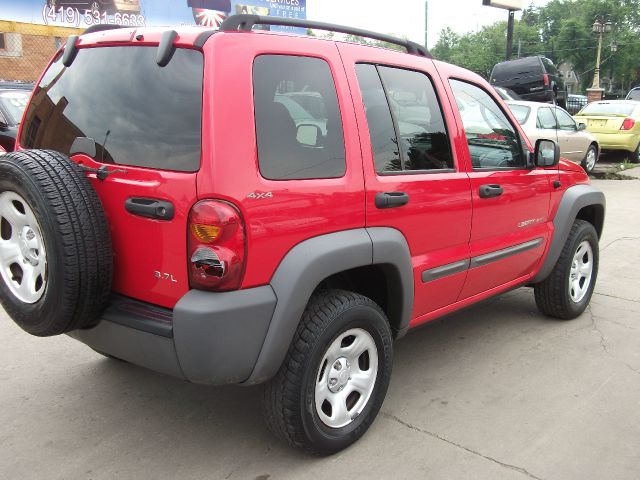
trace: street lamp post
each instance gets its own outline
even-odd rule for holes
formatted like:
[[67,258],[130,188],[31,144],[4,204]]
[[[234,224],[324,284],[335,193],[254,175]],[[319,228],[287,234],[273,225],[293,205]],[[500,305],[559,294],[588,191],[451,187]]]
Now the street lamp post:
[[591,88],[587,89],[588,102],[598,101],[602,99],[603,90],[600,86],[600,71],[601,53],[603,37],[604,33],[609,33],[612,29],[612,23],[608,20],[600,17],[595,20],[592,31],[598,35],[598,42],[596,62],[593,81]]

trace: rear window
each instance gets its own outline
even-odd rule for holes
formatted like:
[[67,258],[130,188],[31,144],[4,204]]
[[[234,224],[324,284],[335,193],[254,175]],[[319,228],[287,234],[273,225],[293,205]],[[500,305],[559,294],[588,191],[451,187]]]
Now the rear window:
[[557,74],[557,70],[554,64],[548,59],[542,56],[541,60],[544,66],[547,73],[550,74],[556,75]]
[[538,57],[530,57],[521,59],[505,62],[496,65],[492,71],[491,80],[493,82],[499,82],[508,80],[513,78],[542,73],[542,68]]
[[11,124],[15,124],[19,123],[29,99],[30,92],[26,91],[10,90],[5,91],[0,91],[0,104],[2,104],[4,111],[8,113],[9,118],[7,119]]
[[629,100],[640,101],[640,88],[638,89],[634,89],[629,92],[627,96],[626,100]]
[[531,110],[529,106],[520,105],[508,104],[513,114],[520,125],[523,125],[527,120],[529,116]]
[[201,122],[203,59],[202,54],[194,50],[178,49],[167,66],[162,68],[156,64],[157,47],[103,47],[80,50],[73,64],[66,69],[60,57],[55,61],[36,88],[33,98],[26,113],[20,143],[24,148],[49,148],[68,154],[75,139],[79,137],[92,138],[96,144],[96,159],[101,162],[169,170],[193,172],[199,170],[201,151]]
[[617,103],[595,102],[587,105],[580,113],[580,115],[611,115],[630,116],[633,112],[637,105],[633,103]]

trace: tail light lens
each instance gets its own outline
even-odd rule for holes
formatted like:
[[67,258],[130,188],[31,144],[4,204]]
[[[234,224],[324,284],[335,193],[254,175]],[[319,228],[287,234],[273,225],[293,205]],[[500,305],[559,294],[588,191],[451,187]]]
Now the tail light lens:
[[549,77],[547,73],[543,74],[543,81],[545,86],[549,86]]
[[240,287],[244,272],[245,254],[245,232],[243,222],[237,209],[230,204],[222,201],[212,200],[205,200],[197,203],[192,209],[189,216],[188,251],[190,286],[197,289],[220,291],[234,290]]
[[630,130],[633,128],[635,124],[635,120],[631,118],[625,118],[620,129],[621,130]]

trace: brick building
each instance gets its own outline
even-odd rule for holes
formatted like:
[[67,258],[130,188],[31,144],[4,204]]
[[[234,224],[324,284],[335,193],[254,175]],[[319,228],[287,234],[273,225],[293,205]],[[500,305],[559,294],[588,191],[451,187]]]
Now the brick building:
[[83,30],[71,28],[48,26],[6,21],[0,21],[0,80],[36,81],[57,49],[65,43],[68,36],[79,33]]

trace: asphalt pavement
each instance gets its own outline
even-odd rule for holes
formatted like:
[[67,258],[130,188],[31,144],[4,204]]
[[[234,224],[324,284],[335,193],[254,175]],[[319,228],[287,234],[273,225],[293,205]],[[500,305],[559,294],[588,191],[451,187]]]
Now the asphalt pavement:
[[66,336],[43,339],[24,334],[0,309],[0,479],[34,479],[388,479],[639,479],[640,467],[640,181],[595,180],[594,184],[605,192],[608,202],[605,229],[601,244],[600,273],[591,306],[579,319],[567,322],[549,319],[537,312],[531,288],[521,288],[431,323],[395,344],[395,362],[390,389],[380,415],[368,433],[354,446],[329,458],[313,458],[277,442],[265,428],[259,410],[260,388],[195,386],[102,356]]

